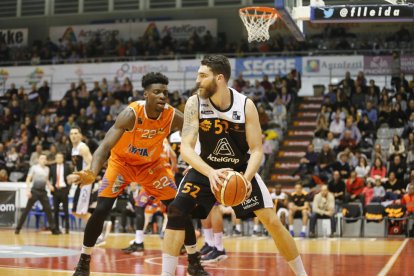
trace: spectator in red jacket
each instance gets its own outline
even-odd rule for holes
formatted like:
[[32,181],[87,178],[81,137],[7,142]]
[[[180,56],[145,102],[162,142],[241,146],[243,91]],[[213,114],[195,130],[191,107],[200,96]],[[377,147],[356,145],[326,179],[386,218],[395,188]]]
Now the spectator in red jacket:
[[414,184],[408,184],[407,188],[407,192],[403,197],[401,201],[401,204],[405,205],[407,209],[407,213],[410,215],[414,215]]
[[363,193],[364,187],[364,183],[363,179],[357,177],[356,171],[352,171],[350,176],[346,181],[346,185],[347,193],[345,201],[348,202],[359,200],[362,204],[365,204],[364,194]]

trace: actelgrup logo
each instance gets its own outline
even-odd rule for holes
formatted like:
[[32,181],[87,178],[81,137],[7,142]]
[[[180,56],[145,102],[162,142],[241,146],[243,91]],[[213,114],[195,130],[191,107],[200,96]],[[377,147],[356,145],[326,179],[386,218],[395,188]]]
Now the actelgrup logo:
[[315,73],[320,72],[320,61],[317,59],[310,59],[312,60],[307,60],[306,67],[306,71],[309,72]]

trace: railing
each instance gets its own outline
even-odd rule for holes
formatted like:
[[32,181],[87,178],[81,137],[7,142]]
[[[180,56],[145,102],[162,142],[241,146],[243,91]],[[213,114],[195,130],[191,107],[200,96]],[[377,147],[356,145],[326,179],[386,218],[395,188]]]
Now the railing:
[[[394,52],[398,52],[402,55],[414,55],[414,49],[388,49],[368,50],[364,49],[356,50],[326,50],[314,49],[316,50],[302,51],[297,51],[261,52],[234,53],[215,53],[225,55],[228,57],[251,57],[284,56],[282,57],[291,56],[317,56],[340,55],[390,55]],[[203,53],[199,52],[194,54],[175,54],[173,59],[162,55],[152,56],[125,56],[121,57],[115,56],[100,57],[80,58],[75,62],[71,62],[67,60],[41,60],[39,64],[31,64],[31,60],[11,61],[0,61],[0,66],[16,66],[39,65],[62,64],[89,63],[121,62],[123,62],[157,60],[169,60],[192,59],[196,59],[208,53]]]

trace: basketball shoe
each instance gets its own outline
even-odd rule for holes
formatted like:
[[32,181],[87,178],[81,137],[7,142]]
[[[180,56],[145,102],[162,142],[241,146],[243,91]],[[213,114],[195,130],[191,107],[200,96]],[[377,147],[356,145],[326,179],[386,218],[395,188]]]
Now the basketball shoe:
[[196,253],[188,255],[188,261],[187,276],[210,276],[210,274],[206,271],[204,269],[202,265],[201,264],[201,254],[198,252],[196,252]]
[[136,252],[143,252],[144,250],[144,243],[139,243],[139,244],[134,241],[129,247],[122,249],[122,251],[126,254],[130,254]]
[[218,249],[214,247],[212,251],[208,254],[203,256],[201,259],[201,261],[206,263],[213,262],[218,262],[227,258],[228,258],[224,249],[222,251],[216,250]]
[[74,273],[73,276],[89,276],[90,274],[90,264],[91,256],[86,254],[81,254],[79,261],[77,265]]
[[206,255],[210,253],[212,250],[213,252],[214,247],[210,246],[206,243],[205,243],[201,249],[200,251],[201,255]]

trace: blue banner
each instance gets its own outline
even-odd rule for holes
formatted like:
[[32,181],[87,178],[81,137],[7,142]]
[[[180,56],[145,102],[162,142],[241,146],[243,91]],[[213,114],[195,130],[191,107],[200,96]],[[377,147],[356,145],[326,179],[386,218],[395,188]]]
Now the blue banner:
[[274,76],[279,75],[284,76],[289,73],[292,69],[296,69],[297,71],[301,71],[302,67],[302,57],[287,57],[289,58],[281,57],[261,57],[259,58],[240,58],[236,59],[236,76],[241,74],[245,77],[262,77],[263,75]]

